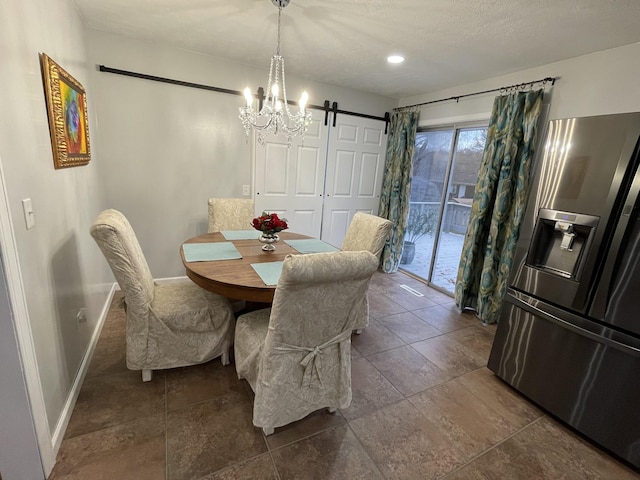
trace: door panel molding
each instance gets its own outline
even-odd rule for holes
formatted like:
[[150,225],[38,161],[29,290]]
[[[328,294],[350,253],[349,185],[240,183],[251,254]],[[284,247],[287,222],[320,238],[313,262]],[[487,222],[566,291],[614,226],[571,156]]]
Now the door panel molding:
[[[349,224],[355,213],[359,211],[374,214],[378,213],[380,196],[386,151],[386,143],[387,137],[384,133],[384,122],[371,119],[341,115],[337,119],[336,127],[329,135],[326,194],[324,204],[322,239],[340,247]],[[345,224],[343,212],[348,212]]]
[[286,217],[292,231],[320,238],[340,248],[353,215],[358,211],[377,214],[383,174],[387,140],[384,121],[341,114],[330,121],[325,126],[323,115],[314,111],[312,122],[303,140],[294,138],[289,148],[285,140],[269,139],[263,145],[254,143],[255,171],[255,196],[256,211],[276,212]]
[[322,211],[326,163],[326,150],[328,130],[323,124],[322,112],[313,111],[309,129],[303,139],[293,138],[290,147],[285,140],[277,138],[267,138],[264,145],[254,142],[255,171],[255,191],[254,198],[256,211],[260,212],[264,211],[275,212],[287,219],[291,231],[319,238],[321,233]]

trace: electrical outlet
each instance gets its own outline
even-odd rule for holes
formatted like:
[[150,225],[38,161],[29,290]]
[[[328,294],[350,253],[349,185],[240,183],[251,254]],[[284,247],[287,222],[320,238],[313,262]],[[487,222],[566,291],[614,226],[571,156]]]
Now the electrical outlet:
[[250,185],[243,185],[242,187],[242,191],[244,196],[249,196],[250,194]]
[[85,323],[87,320],[87,308],[83,307],[82,309],[81,307],[77,314],[77,320],[78,324]]

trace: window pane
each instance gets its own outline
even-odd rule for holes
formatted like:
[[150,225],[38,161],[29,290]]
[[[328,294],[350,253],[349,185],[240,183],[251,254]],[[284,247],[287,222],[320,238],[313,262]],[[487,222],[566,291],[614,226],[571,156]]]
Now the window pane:
[[452,146],[454,130],[441,130],[416,133],[416,145],[413,158],[413,172],[410,201],[410,208],[407,228],[405,232],[403,253],[401,261],[401,268],[423,278],[428,279],[433,253],[434,238],[438,223],[438,214],[446,181],[446,174]]
[[435,262],[430,282],[452,293],[454,292],[458,268],[479,169],[483,154],[487,131],[486,127],[478,128],[459,130],[455,147],[448,191],[441,225]]

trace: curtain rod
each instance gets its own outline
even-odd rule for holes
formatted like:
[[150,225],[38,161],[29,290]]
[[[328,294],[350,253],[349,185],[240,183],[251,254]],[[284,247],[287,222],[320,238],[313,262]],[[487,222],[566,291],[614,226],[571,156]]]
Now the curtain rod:
[[544,84],[551,82],[552,87],[555,83],[556,79],[555,77],[548,77],[541,79],[507,86],[466,94],[430,101],[420,103],[396,108],[392,109],[395,111],[399,111],[406,109],[430,104],[443,102],[453,100],[457,102],[462,98],[495,92],[506,93],[510,91],[515,91],[522,90],[528,87],[532,88],[536,84],[540,83]]

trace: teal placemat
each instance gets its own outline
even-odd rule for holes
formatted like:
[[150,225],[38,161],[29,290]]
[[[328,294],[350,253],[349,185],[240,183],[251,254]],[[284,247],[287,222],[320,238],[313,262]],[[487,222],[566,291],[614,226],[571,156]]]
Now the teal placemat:
[[286,243],[299,252],[304,254],[307,253],[311,253],[330,252],[339,251],[339,249],[321,240],[317,239],[299,239],[297,240],[285,240],[285,244]]
[[182,244],[185,259],[187,262],[208,261],[218,260],[237,259],[243,258],[232,242],[215,242],[211,243],[192,243]]
[[278,261],[276,262],[269,262],[257,263],[251,264],[251,266],[261,278],[265,284],[269,286],[273,285],[277,285],[280,276],[282,271],[283,261]]
[[222,230],[221,232],[226,240],[236,240],[255,239],[260,238],[261,232],[257,230]]

